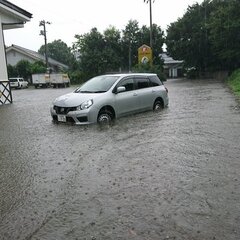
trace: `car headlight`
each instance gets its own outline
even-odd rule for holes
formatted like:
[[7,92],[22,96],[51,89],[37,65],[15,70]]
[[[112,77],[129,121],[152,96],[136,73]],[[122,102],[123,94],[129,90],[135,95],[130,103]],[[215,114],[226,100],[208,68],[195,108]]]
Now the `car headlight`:
[[93,105],[93,100],[92,99],[87,101],[86,101],[81,104],[81,105],[77,107],[77,110],[82,110],[87,109],[91,106]]

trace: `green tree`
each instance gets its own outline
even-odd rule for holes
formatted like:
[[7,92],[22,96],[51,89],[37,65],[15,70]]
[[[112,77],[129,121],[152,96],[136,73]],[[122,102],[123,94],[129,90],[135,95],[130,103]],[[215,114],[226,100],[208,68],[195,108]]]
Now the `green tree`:
[[33,74],[42,73],[46,73],[46,69],[47,70],[45,65],[44,62],[40,61],[36,61],[38,62],[34,62],[31,66],[31,73]]
[[31,63],[29,61],[25,60],[21,60],[17,63],[16,68],[18,76],[22,77],[26,80],[30,79],[31,77]]
[[105,44],[104,37],[100,32],[98,32],[97,28],[93,28],[89,33],[82,35],[75,35],[76,40],[75,47],[77,48],[80,53],[80,65],[82,72],[83,70],[84,75],[83,75],[85,79],[95,76],[99,74],[105,73],[106,69],[106,61],[104,52],[105,48]]
[[[135,20],[130,20],[123,31],[122,46],[123,49],[124,63],[128,63],[129,63],[130,69],[137,64],[138,64],[138,48],[144,44],[149,45],[150,45],[150,28],[144,25],[140,28],[138,22]],[[164,33],[161,29],[160,27],[155,24],[153,24],[152,29],[153,51],[153,64],[161,64],[161,59],[160,61],[159,55],[162,51],[162,47],[164,42]],[[126,68],[126,64],[125,64],[125,68]]]
[[[79,63],[78,68],[74,69],[79,72],[74,76],[80,76],[79,71],[83,72],[81,75],[85,80],[91,77],[100,74],[119,71],[120,68],[123,71],[132,70],[132,67],[138,64],[138,48],[147,41],[149,41],[149,29],[145,28],[141,31],[136,20],[130,20],[124,30],[122,30],[122,37],[121,32],[112,26],[105,30],[103,34],[98,32],[97,28],[93,28],[89,33],[82,35],[75,35],[76,41],[73,45],[73,51],[79,55]],[[153,30],[155,49],[155,56],[156,64],[158,59],[160,64],[160,59],[158,56],[162,51],[163,37],[163,33],[158,25],[154,25]]]
[[104,50],[104,57],[106,65],[106,71],[109,72],[114,72],[119,71],[119,66],[120,68],[122,60],[121,47],[121,32],[114,27],[112,26],[110,27],[104,31],[104,39],[105,43]]
[[198,71],[202,72],[206,71],[227,70],[232,71],[240,66],[240,30],[240,0],[206,0],[201,4],[195,4],[189,7],[183,17],[179,19],[168,27],[166,41],[168,52],[175,58],[185,60],[186,66],[189,67],[196,67]]
[[214,57],[218,59],[218,65],[216,68],[231,70],[238,68],[240,65],[240,10],[239,12],[240,6],[240,1],[234,0],[225,0],[221,1],[217,0],[213,0],[212,3],[214,7],[214,11],[210,15],[208,26],[210,43],[211,43],[214,53]]
[[211,6],[209,1],[204,1],[201,6],[197,3],[193,5],[188,7],[187,11],[182,18],[178,19],[178,21],[171,23],[167,30],[167,35],[166,39],[167,49],[171,56],[175,58],[184,60],[187,67],[196,67],[200,71],[205,71],[211,64],[212,55],[210,46],[209,41],[209,33],[207,27],[207,23],[211,10]]
[[17,77],[18,75],[18,73],[16,67],[9,64],[7,65],[8,77]]
[[127,69],[131,70],[132,68],[132,66],[136,65],[138,62],[138,49],[140,46],[140,32],[139,23],[135,20],[130,20],[123,31],[122,42],[122,47],[123,61],[122,63],[123,69]]
[[[60,62],[69,66],[70,68],[74,63],[75,59],[70,47],[68,47],[66,43],[59,39],[47,44],[48,53],[48,57],[49,57]],[[40,54],[44,55],[45,53],[45,47],[43,44],[38,51]]]

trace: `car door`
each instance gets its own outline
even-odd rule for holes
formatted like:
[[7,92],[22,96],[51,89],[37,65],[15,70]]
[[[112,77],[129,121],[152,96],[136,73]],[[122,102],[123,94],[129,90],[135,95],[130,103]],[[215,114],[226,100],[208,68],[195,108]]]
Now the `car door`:
[[139,110],[141,111],[154,108],[153,107],[154,101],[154,97],[155,97],[152,91],[152,89],[149,78],[148,77],[142,76],[137,76],[135,77],[136,87],[137,88],[136,92],[138,96]]
[[128,77],[123,79],[117,84],[116,89],[122,86],[126,88],[126,91],[117,93],[115,95],[115,106],[116,114],[119,116],[127,115],[135,112],[138,108],[137,95],[135,89],[134,82],[134,78],[132,77]]

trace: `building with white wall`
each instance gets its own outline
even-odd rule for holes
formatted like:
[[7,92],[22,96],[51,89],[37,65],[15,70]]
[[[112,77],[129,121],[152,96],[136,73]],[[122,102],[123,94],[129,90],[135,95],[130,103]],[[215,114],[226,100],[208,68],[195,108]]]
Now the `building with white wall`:
[[175,78],[180,77],[184,74],[182,72],[183,66],[183,61],[181,60],[176,60],[171,57],[166,53],[162,53],[161,55],[160,53],[160,58],[162,59],[164,63],[163,68],[164,66],[164,72],[168,78]]
[[27,21],[30,21],[32,14],[19,7],[15,5],[10,2],[4,0],[0,0],[0,105],[10,103],[12,103],[12,96],[10,87],[8,79],[7,66],[5,49],[4,36],[4,30],[7,30],[17,28],[22,28]]
[[[17,65],[18,62],[22,60],[25,60],[31,63],[33,63],[39,61],[40,61],[46,64],[46,59],[44,55],[42,55],[39,53],[32,50],[28,49],[15,45],[12,45],[6,48],[6,56],[7,64],[14,66]],[[48,58],[48,65],[52,70],[53,72],[57,72],[61,71],[66,70],[69,68],[68,66],[64,64],[49,57]]]

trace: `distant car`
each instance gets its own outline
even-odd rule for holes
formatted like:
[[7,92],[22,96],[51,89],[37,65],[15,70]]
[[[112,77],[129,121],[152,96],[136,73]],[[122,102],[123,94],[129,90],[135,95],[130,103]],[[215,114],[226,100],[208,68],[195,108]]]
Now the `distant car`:
[[22,78],[17,77],[15,78],[9,78],[10,83],[10,87],[12,88],[19,89],[24,88],[28,88],[28,82],[26,81]]
[[54,100],[50,110],[53,121],[58,122],[68,122],[76,124],[104,123],[108,123],[116,118],[135,113],[151,110],[159,110],[167,106],[169,101],[168,96],[168,91],[167,89],[157,75],[152,73],[137,73],[135,74],[115,74],[98,76],[91,79],[71,93],[59,97]]

